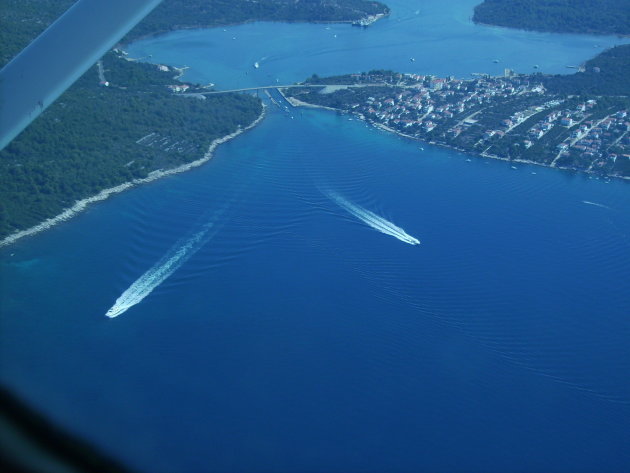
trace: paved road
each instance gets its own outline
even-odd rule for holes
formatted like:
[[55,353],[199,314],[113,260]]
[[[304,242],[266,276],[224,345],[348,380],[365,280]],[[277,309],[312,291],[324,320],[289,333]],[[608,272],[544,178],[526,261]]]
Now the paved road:
[[[327,85],[323,84],[313,85],[298,84],[282,85],[274,85],[253,87],[227,90],[203,92],[191,94],[180,94],[183,95],[207,95],[227,93],[247,91],[270,89],[297,88],[324,88],[322,93],[331,93],[340,89],[370,87],[395,87],[391,84],[377,83],[372,84],[343,84]],[[399,86],[403,88],[418,88],[415,86]]]
[[221,94],[239,92],[248,91],[269,89],[292,88],[312,88],[323,87],[320,85],[298,85],[293,84],[289,85],[278,85],[262,86],[245,88],[215,91],[204,92],[185,94],[180,95],[206,95]]

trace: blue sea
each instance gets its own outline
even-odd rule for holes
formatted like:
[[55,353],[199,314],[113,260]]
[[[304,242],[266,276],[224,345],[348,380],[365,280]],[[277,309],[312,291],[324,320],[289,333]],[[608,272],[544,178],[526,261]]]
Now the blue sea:
[[[277,107],[269,102],[262,124],[220,147],[207,165],[110,197],[66,223],[0,250],[0,381],[58,423],[139,472],[630,472],[630,183],[580,174],[472,157],[382,132],[346,115],[320,110]],[[476,0],[446,2],[394,0],[391,17],[364,29],[349,26],[257,23],[206,30],[182,31],[134,43],[128,53],[159,63],[189,67],[184,78],[226,89],[297,81],[309,76],[387,68],[401,71],[469,77],[472,72],[502,73],[504,66],[527,73],[537,64],[543,72],[562,73],[621,40],[616,38],[536,33],[473,25],[469,20]],[[114,319],[104,315],[121,298],[131,303]],[[403,241],[401,232],[422,242],[419,246]]]

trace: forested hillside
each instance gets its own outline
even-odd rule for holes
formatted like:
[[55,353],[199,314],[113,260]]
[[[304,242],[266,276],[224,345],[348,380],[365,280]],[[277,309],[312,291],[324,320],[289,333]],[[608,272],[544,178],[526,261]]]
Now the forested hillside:
[[[211,141],[250,124],[261,112],[261,102],[252,96],[235,94],[212,96],[204,100],[173,95],[165,86],[174,83],[175,71],[159,72],[155,66],[130,62],[109,52],[103,60],[109,87],[100,86],[96,68],[92,68],[68,90],[4,150],[0,151],[0,239],[13,231],[31,226],[58,213],[80,199],[135,178],[143,177],[153,170],[170,168],[202,157]],[[382,3],[357,0],[165,0],[124,40],[179,28],[221,25],[255,20],[304,21],[348,21],[388,11]],[[2,0],[0,6],[0,68],[5,64],[73,4],[75,0]]]
[[589,95],[630,96],[630,44],[611,48],[585,63],[584,71],[569,75],[543,76],[543,83],[550,93],[577,95]]
[[371,15],[388,13],[388,8],[378,1],[362,0],[268,0],[264,1],[252,0],[165,0],[140,23],[124,40],[127,41],[158,32],[164,32],[180,28],[214,26],[239,23],[255,20],[301,22],[335,22],[356,20]]
[[[330,22],[355,20],[370,15],[388,12],[387,7],[380,2],[367,0],[164,0],[161,4],[131,31],[123,41],[130,41],[141,36],[183,28],[217,26],[256,20],[283,21],[321,21]],[[73,4],[75,0],[1,0],[0,5],[0,68],[5,64]]]
[[44,30],[74,3],[74,0],[0,0],[0,68],[2,67]]
[[103,59],[106,77],[112,81],[109,87],[100,86],[95,66],[91,69],[0,153],[0,239],[15,230],[26,228],[57,214],[78,200],[133,179],[144,177],[153,170],[170,168],[201,158],[213,139],[224,136],[252,123],[261,112],[261,103],[253,96],[241,94],[225,94],[210,96],[206,100],[179,96],[170,92],[164,85],[173,82],[174,72],[159,72],[155,66],[129,62],[110,53]]
[[475,8],[473,21],[481,23],[530,30],[571,33],[607,34],[630,35],[630,0],[486,0]]

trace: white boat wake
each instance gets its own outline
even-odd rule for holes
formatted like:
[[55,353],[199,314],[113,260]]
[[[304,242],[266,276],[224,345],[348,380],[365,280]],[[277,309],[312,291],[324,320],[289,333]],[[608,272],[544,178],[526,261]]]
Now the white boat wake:
[[601,208],[610,209],[610,207],[606,206],[606,205],[594,202],[588,201],[583,200],[582,203],[599,207]]
[[205,224],[202,230],[185,240],[181,240],[176,244],[152,267],[142,275],[126,290],[121,295],[110,309],[104,314],[108,317],[113,318],[123,313],[133,306],[139,303],[179,268],[207,242],[211,235],[208,235],[209,230],[214,226],[213,222]]
[[366,224],[380,232],[394,237],[401,241],[411,245],[419,245],[420,241],[416,238],[408,234],[401,228],[389,221],[364,208],[352,203],[334,191],[323,191],[327,196],[339,206]]

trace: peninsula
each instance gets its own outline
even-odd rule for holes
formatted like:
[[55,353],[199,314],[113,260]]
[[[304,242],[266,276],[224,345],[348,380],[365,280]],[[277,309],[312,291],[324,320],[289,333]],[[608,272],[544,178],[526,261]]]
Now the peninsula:
[[126,43],[142,37],[182,29],[210,27],[244,23],[254,21],[265,21],[335,23],[353,23],[366,25],[389,14],[389,8],[381,2],[368,0],[267,0],[263,1],[247,0],[165,0],[122,40]]
[[287,88],[282,92],[295,105],[319,106],[352,114],[382,129],[425,142],[451,147],[469,153],[486,157],[586,172],[606,176],[630,179],[630,45],[614,48],[589,61],[580,72],[570,76],[521,75],[507,69],[502,77],[478,75],[470,79],[411,74],[380,70],[327,78],[312,77],[303,83],[320,87]]
[[[103,57],[22,133],[0,152],[0,246],[49,227],[70,217],[90,203],[103,199],[112,193],[176,172],[180,172],[207,161],[217,145],[257,123],[263,111],[262,102],[249,94],[185,95],[180,92],[202,91],[199,86],[180,82],[181,71],[168,65],[151,65],[130,60],[117,48]],[[387,7],[379,2],[360,0],[319,0],[315,1],[273,0],[258,2],[247,0],[165,0],[123,39],[127,42],[145,36],[175,29],[216,26],[256,20],[342,22],[370,21],[389,13]],[[0,30],[0,68],[74,3],[74,0],[43,2],[36,0],[7,0],[0,10],[3,26]]]
[[630,0],[484,0],[481,4],[475,7],[473,21],[484,24],[501,26],[520,29],[564,33],[611,35],[630,35]]

